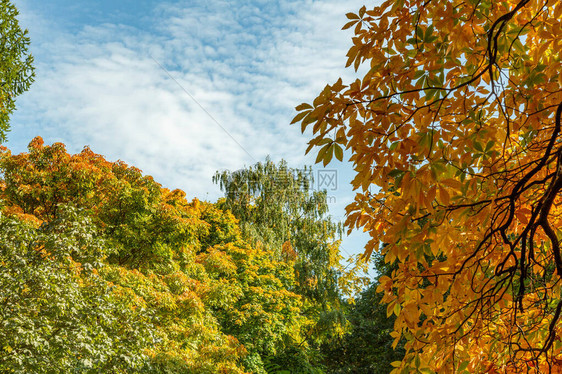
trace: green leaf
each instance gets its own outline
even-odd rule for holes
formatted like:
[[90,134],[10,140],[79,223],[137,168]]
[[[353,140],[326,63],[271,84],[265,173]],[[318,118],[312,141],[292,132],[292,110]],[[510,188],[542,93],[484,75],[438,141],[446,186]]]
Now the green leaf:
[[423,40],[424,38],[424,33],[421,27],[419,26],[417,26],[415,32],[416,36],[419,40]]
[[481,144],[479,142],[475,141],[473,143],[475,149],[480,152],[483,152],[483,148]]
[[430,43],[431,41],[429,39],[431,36],[434,30],[434,27],[432,23],[426,30],[424,38],[424,40],[426,43]]
[[401,176],[405,173],[403,170],[395,169],[388,173],[389,176],[395,178]]
[[335,157],[340,161],[343,161],[343,149],[338,144],[334,144]]
[[331,161],[334,154],[334,144],[330,144],[332,145],[326,145],[327,149],[324,154],[323,159],[323,166],[327,166]]
[[413,78],[415,80],[426,74],[426,71],[424,70],[417,70],[414,75]]
[[466,371],[467,368],[469,364],[469,361],[464,361],[460,363],[459,368],[458,368],[461,373],[465,371]]

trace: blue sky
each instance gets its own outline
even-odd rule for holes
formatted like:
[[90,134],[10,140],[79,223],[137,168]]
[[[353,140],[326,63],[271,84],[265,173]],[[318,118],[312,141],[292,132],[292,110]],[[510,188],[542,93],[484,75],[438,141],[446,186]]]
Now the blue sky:
[[[14,0],[20,11],[20,24],[29,30],[32,42],[31,50],[36,60],[37,78],[30,90],[18,99],[7,146],[14,152],[22,152],[34,136],[41,135],[47,143],[64,142],[70,152],[78,152],[86,145],[110,160],[122,160],[139,168],[167,187],[184,189],[188,196],[214,201],[222,194],[210,179],[216,170],[236,170],[262,160],[268,155],[274,160],[286,159],[293,168],[314,164],[314,155],[304,155],[309,134],[301,135],[299,126],[289,126],[296,104],[312,101],[325,84],[333,82],[340,76],[349,81],[356,76],[351,69],[344,69],[351,33],[340,29],[346,22],[345,13],[359,10],[364,1],[311,0],[197,1],[104,0],[100,1],[70,0]],[[350,164],[335,162],[327,169],[337,169],[337,189],[327,191],[331,197],[330,210],[335,219],[343,220],[345,206],[354,198],[349,183],[353,175]],[[345,253],[360,253],[367,239],[365,234],[358,233],[344,239],[343,246]],[[314,166],[316,173],[322,168]]]

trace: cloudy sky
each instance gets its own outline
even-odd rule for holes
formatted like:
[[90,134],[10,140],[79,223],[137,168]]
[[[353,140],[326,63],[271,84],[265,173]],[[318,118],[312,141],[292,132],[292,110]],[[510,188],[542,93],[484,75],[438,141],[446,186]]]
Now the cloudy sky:
[[[324,85],[340,78],[353,79],[354,71],[344,68],[351,34],[340,29],[346,22],[345,13],[359,10],[364,1],[316,0],[188,1],[120,0],[15,0],[23,27],[28,28],[32,42],[31,50],[36,60],[36,81],[29,91],[18,99],[8,143],[13,152],[22,152],[34,136],[41,135],[47,143],[62,141],[73,154],[87,145],[110,160],[122,160],[141,169],[166,187],[184,189],[188,196],[213,201],[222,194],[210,179],[216,170],[236,170],[265,159],[268,155],[274,160],[286,159],[293,168],[313,164],[314,155],[304,155],[309,134],[301,135],[299,126],[289,126],[296,105],[313,100]],[[352,177],[350,164],[335,162],[327,169],[337,169],[337,187],[325,184],[331,197],[330,210],[335,219],[343,219],[345,205],[354,198],[349,183]],[[346,253],[360,253],[366,240],[365,234],[356,233],[342,242]]]

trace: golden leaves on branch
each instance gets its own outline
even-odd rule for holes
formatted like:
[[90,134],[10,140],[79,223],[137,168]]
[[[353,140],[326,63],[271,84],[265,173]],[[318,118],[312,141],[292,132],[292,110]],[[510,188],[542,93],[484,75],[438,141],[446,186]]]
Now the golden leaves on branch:
[[398,315],[393,338],[406,337],[411,352],[395,368],[408,367],[444,372],[545,372],[561,358],[559,284],[560,256],[562,185],[557,169],[562,117],[562,64],[559,52],[562,48],[562,2],[526,0],[494,1],[387,1],[371,10],[363,8],[356,14],[347,14],[348,22],[344,27],[355,29],[346,65],[357,69],[363,64],[369,68],[362,78],[346,85],[340,80],[332,86],[328,85],[312,104],[299,105],[294,122],[300,122],[303,131],[311,127],[314,135],[308,149],[326,149],[316,160],[325,164],[331,160],[327,147],[334,142],[349,150],[356,175],[351,184],[358,191],[354,202],[347,207],[347,228],[362,228],[372,236],[364,255],[380,249],[386,260],[399,266],[390,278],[380,279],[389,313]]

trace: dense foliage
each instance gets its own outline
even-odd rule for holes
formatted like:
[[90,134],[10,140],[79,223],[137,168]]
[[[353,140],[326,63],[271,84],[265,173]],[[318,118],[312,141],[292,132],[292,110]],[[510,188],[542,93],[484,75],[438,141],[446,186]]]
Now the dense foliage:
[[225,198],[222,202],[222,206],[229,210],[239,219],[241,227],[248,235],[272,250],[283,250],[275,255],[279,258],[284,257],[294,257],[298,284],[297,291],[309,298],[318,301],[339,300],[338,279],[339,275],[338,268],[340,259],[338,233],[342,230],[329,218],[326,191],[313,191],[312,186],[312,170],[308,169],[296,170],[288,167],[284,160],[277,165],[268,159],[266,162],[233,172],[226,171],[216,174],[214,179],[225,192]]
[[34,79],[33,57],[28,52],[28,47],[30,43],[30,39],[27,35],[27,30],[22,30],[17,19],[18,11],[14,5],[8,0],[0,0],[0,143],[6,140],[6,135],[9,130],[9,117],[15,109],[15,98],[27,90],[28,90]]
[[[403,341],[399,342],[396,348],[392,346],[394,340],[390,337],[396,318],[382,301],[383,294],[377,291],[379,283],[376,279],[370,286],[358,295],[353,303],[347,302],[345,306],[345,314],[350,326],[349,330],[337,339],[324,343],[321,347],[325,357],[326,372],[334,374],[388,374],[392,368],[391,363],[400,360],[404,357]],[[374,267],[378,276],[389,276],[396,267],[385,262],[381,255],[374,254]]]
[[[53,372],[242,373],[306,373],[353,372],[362,367],[388,372],[389,357],[393,357],[385,308],[379,305],[373,284],[353,307],[338,297],[328,297],[314,288],[318,283],[299,284],[299,245],[295,250],[288,240],[261,242],[255,234],[245,237],[233,215],[212,204],[195,200],[188,202],[181,190],[167,190],[138,170],[121,162],[109,162],[86,147],[80,154],[69,155],[61,143],[45,146],[39,137],[29,144],[29,152],[15,155],[5,148],[1,150],[0,167],[3,177],[0,186],[0,326],[0,371],[19,373],[49,373]],[[306,239],[322,246],[334,246],[335,224],[327,237]],[[339,263],[327,262],[325,272],[334,271],[334,283],[341,272]],[[303,254],[304,260],[314,266],[314,256]],[[272,229],[272,225],[260,222],[259,230]],[[313,228],[318,217],[311,216],[308,222]],[[374,347],[369,343],[373,337],[381,344]],[[221,200],[218,205],[224,207],[227,201]],[[344,316],[345,307],[352,311]]]
[[[77,155],[69,155],[62,143],[45,146],[39,136],[28,145],[29,152],[13,156],[7,148],[0,148],[0,372],[17,373],[389,373],[391,361],[404,357],[403,338],[394,332],[394,340],[388,334],[392,328],[411,321],[401,315],[404,289],[392,288],[389,276],[400,280],[404,265],[376,265],[383,277],[358,296],[356,304],[344,298],[360,290],[364,279],[340,264],[339,239],[341,227],[329,219],[325,192],[311,190],[310,169],[297,170],[267,161],[236,172],[217,173],[215,180],[225,192],[225,198],[214,204],[197,200],[187,201],[182,190],[167,190],[139,170],[122,162],[110,162],[87,148]],[[27,33],[18,26],[17,9],[6,0],[0,0],[0,81],[0,141],[5,140],[16,97],[28,89],[34,77]],[[347,133],[338,130],[335,142],[321,135],[311,143],[322,146],[317,159],[327,163],[334,154],[341,161]],[[305,125],[318,120],[318,113],[306,104],[298,117]],[[348,15],[358,34],[369,20],[363,8],[359,15]],[[395,180],[388,189],[399,196],[404,171],[389,173]],[[347,224],[368,226],[368,216],[352,214]],[[326,96],[314,102],[322,112]],[[432,253],[429,262],[442,258],[444,253]],[[431,42],[432,32],[425,31],[424,42]],[[413,361],[419,369],[428,370],[417,358]],[[349,61],[364,58],[356,50]],[[439,199],[449,196],[439,187]],[[431,288],[432,283],[426,279],[422,286]],[[369,250],[379,243],[376,235]],[[403,335],[412,341],[406,326]],[[486,143],[484,154],[494,148]],[[390,306],[379,304],[383,296]]]
[[119,162],[110,162],[86,148],[80,154],[69,155],[61,143],[45,146],[39,137],[29,144],[29,153],[13,155],[4,147],[0,159],[2,174],[0,232],[2,239],[0,250],[0,323],[4,332],[0,338],[0,370],[10,372],[128,372],[175,373],[264,372],[264,366],[285,361],[307,343],[302,334],[312,323],[303,311],[303,298],[295,292],[294,259],[276,259],[268,251],[244,241],[235,218],[212,204],[194,200],[188,203],[182,191],[165,189],[138,170]]
[[314,131],[309,150],[318,146],[318,160],[325,164],[348,148],[357,175],[352,183],[359,193],[348,209],[347,228],[364,228],[373,237],[365,250],[368,256],[384,242],[382,253],[388,263],[397,263],[397,270],[381,278],[379,288],[396,318],[393,335],[396,343],[405,337],[407,353],[403,361],[395,363],[396,372],[477,372],[536,373],[558,372],[562,358],[562,268],[560,211],[562,184],[562,58],[562,2],[549,0],[463,1],[388,0],[370,10],[363,6],[357,14],[349,13],[346,28],[354,28],[353,44],[348,53],[348,66],[362,67],[362,78],[346,84],[341,80],[327,86],[312,104],[302,104],[294,121]]
[[132,309],[130,299],[122,294],[123,289],[110,290],[112,286],[101,278],[96,269],[100,267],[98,261],[107,249],[103,240],[98,240],[90,222],[73,209],[65,208],[59,221],[39,228],[5,216],[0,216],[0,264],[0,322],[2,334],[0,334],[0,367],[2,372],[27,373],[77,372],[96,373],[103,371],[125,372],[140,371],[146,366],[148,360],[140,353],[143,348],[154,343],[156,337],[148,315],[140,308]]
[[[301,351],[312,348],[316,351],[306,362],[319,366],[326,360],[317,348],[322,344],[326,345],[338,339],[347,329],[347,323],[341,303],[342,297],[360,289],[363,279],[358,276],[358,267],[347,270],[342,266],[340,248],[341,227],[330,219],[328,212],[327,194],[325,190],[313,190],[313,174],[311,168],[297,169],[290,168],[284,160],[277,164],[268,159],[264,162],[233,172],[226,171],[216,174],[214,179],[225,192],[225,198],[219,201],[219,206],[229,210],[239,219],[242,230],[257,246],[263,246],[272,256],[280,261],[291,261],[297,284],[290,290],[302,296],[304,314],[312,323],[304,332],[307,344],[302,344]],[[293,362],[298,360],[293,357]]]

